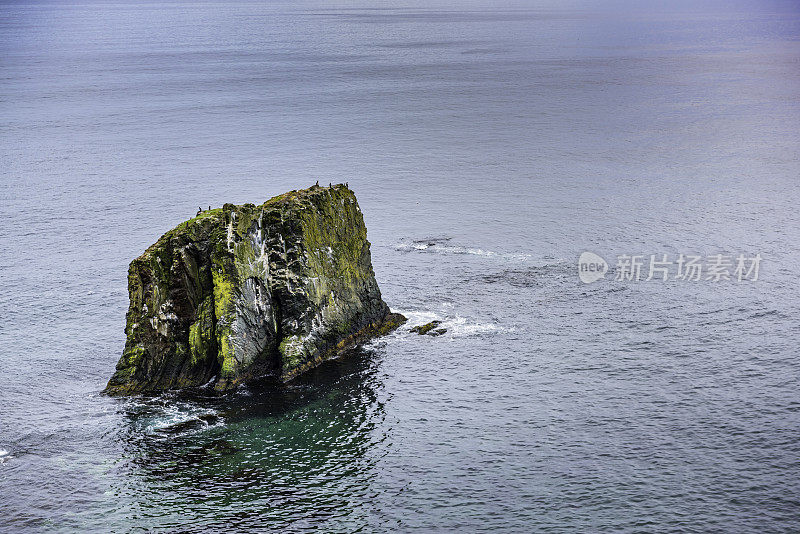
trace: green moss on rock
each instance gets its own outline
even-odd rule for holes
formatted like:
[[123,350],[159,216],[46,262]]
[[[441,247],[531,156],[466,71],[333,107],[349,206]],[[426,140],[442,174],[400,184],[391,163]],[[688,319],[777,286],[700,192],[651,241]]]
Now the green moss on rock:
[[371,336],[387,334],[406,319],[389,312],[375,280],[363,218],[354,194],[343,184],[327,188],[317,186],[280,195],[259,206],[226,204],[220,209],[206,211],[167,232],[131,264],[128,277],[130,301],[126,327],[127,345],[106,391],[112,395],[212,384],[221,391],[252,378],[269,375],[285,381]]
[[197,312],[196,320],[191,325],[189,329],[189,344],[191,352],[191,356],[190,365],[196,366],[210,359],[215,357],[217,349],[216,340],[214,334],[215,330],[214,323],[214,309],[212,296],[208,296],[201,304]]
[[443,328],[438,328],[442,321],[435,320],[424,325],[416,326],[411,328],[409,332],[416,333],[423,335],[427,335],[436,336],[441,335],[447,332],[447,330]]

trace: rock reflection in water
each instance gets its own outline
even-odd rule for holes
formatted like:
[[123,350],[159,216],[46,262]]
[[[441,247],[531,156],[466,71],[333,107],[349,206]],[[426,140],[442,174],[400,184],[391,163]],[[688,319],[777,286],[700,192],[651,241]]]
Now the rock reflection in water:
[[[347,517],[354,508],[348,504],[358,497],[369,498],[371,469],[388,445],[385,434],[375,433],[385,416],[375,360],[370,349],[356,348],[337,360],[329,362],[287,385],[265,384],[222,397],[194,397],[184,394],[173,402],[189,403],[201,415],[149,432],[142,432],[141,417],[152,417],[153,410],[134,405],[127,407],[130,426],[125,436],[126,469],[152,490],[140,493],[142,509],[171,506],[179,516],[182,530],[201,530],[217,523],[234,525],[238,522],[269,518],[272,525],[285,521],[285,525]],[[228,505],[233,493],[248,511],[232,511]],[[166,526],[163,517],[156,524]]]

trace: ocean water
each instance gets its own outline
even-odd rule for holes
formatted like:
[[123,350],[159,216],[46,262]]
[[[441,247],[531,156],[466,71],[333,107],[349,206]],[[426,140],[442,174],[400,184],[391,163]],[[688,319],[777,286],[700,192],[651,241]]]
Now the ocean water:
[[[685,3],[651,7],[635,2],[356,2],[2,2],[0,13],[0,532],[306,532],[797,532],[800,528],[800,378],[798,271],[800,263],[800,11],[794,2]],[[171,394],[148,398],[112,399],[100,395],[123,349],[127,264],[163,233],[202,207],[263,200],[316,182],[347,182],[357,194],[368,228],[376,274],[386,302],[411,318],[405,328],[322,366],[276,392],[251,387],[223,397]],[[761,256],[758,280],[616,280],[613,271],[621,255]],[[579,281],[577,260],[584,250],[603,256],[613,270],[593,285]],[[440,337],[417,336],[407,328],[436,319],[449,331]]]

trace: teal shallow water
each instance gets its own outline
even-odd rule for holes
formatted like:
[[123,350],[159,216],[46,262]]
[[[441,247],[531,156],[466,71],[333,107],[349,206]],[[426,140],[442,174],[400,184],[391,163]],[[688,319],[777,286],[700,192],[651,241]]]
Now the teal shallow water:
[[[296,531],[793,532],[800,526],[798,358],[798,159],[800,16],[792,3],[764,2],[674,7],[669,12],[593,5],[344,5],[231,3],[0,3],[0,145],[4,164],[0,170],[0,531]],[[387,303],[411,318],[407,328],[331,362],[277,392],[253,387],[222,398],[176,395],[120,400],[99,395],[123,348],[127,263],[171,227],[209,204],[256,202],[318,181],[350,183],[365,215],[376,274]],[[618,254],[759,254],[765,259],[757,283],[578,281],[575,261],[587,249],[612,261]],[[437,338],[411,335],[408,326],[441,319],[449,333]]]

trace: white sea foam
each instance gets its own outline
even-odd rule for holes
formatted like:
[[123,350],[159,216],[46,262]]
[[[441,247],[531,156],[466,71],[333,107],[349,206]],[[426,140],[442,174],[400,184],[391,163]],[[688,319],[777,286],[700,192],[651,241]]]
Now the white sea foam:
[[140,414],[137,419],[143,432],[150,434],[166,431],[184,423],[196,422],[197,426],[192,425],[186,430],[202,430],[209,427],[224,424],[223,420],[215,410],[187,403],[174,403],[170,401],[163,404],[160,403],[147,409],[147,414]]
[[152,425],[152,431],[164,430],[179,424],[197,420],[202,428],[212,426],[207,422],[199,418],[202,416],[215,416],[218,414],[213,410],[192,410],[187,412],[176,410],[170,414],[165,414],[165,417],[156,419]]
[[471,255],[508,260],[526,261],[532,257],[530,254],[520,253],[509,253],[499,252],[472,247],[458,246],[432,240],[428,242],[424,241],[404,242],[396,245],[395,249],[399,251],[411,252],[414,251],[424,251],[430,253],[462,255]]
[[468,337],[513,331],[514,327],[506,327],[494,322],[486,322],[473,320],[463,317],[458,316],[443,322],[441,326],[447,329],[449,334],[453,337]]
[[1,464],[5,463],[8,459],[12,458],[12,457],[8,451],[4,449],[0,449],[0,464]]
[[[398,312],[406,316],[408,320],[404,327],[405,330],[435,321],[441,321],[440,327],[447,330],[443,337],[467,337],[515,331],[513,327],[506,327],[494,322],[481,321],[460,316],[457,314],[453,316],[428,310],[398,310]],[[442,303],[442,309],[452,309],[453,305],[450,303]]]
[[422,325],[437,320],[442,320],[442,316],[432,311],[422,310],[394,310],[405,316],[408,320],[404,327],[407,329],[416,326]]

